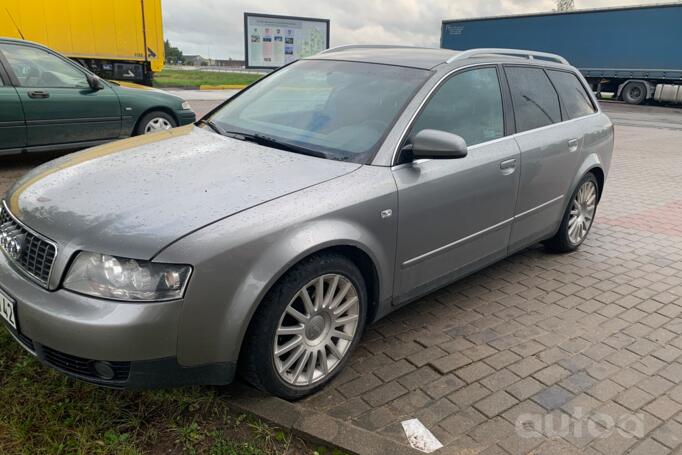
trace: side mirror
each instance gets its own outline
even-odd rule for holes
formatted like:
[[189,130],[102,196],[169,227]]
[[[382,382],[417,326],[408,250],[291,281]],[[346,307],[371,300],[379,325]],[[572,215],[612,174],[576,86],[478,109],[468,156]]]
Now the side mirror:
[[87,76],[87,80],[88,84],[92,90],[96,91],[101,90],[103,89],[103,85],[99,77],[92,75],[88,74]]
[[405,158],[410,160],[423,159],[453,159],[465,157],[468,154],[466,141],[461,136],[441,130],[425,129],[420,131],[410,139],[410,143],[402,148],[401,153]]

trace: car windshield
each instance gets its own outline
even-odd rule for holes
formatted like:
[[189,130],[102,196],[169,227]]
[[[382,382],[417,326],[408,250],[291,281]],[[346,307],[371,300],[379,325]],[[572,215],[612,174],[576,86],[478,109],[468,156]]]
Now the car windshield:
[[340,160],[364,163],[373,155],[399,114],[415,92],[431,74],[428,70],[387,65],[341,61],[315,60],[301,60],[268,77],[242,93],[211,116],[210,121],[225,133],[240,134],[244,137],[267,139],[269,145],[277,144],[288,150]]

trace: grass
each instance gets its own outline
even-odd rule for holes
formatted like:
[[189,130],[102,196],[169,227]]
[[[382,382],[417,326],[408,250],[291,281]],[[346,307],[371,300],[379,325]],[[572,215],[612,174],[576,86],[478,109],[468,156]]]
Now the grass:
[[165,69],[154,75],[154,86],[166,88],[196,88],[202,85],[248,85],[263,76],[261,74],[241,73],[218,72],[194,70],[181,70]]
[[104,389],[72,380],[43,366],[19,346],[4,329],[0,327],[0,455],[80,454],[87,455],[110,454],[207,454],[211,455],[326,454],[338,453],[324,448],[314,448],[289,433],[270,426],[254,418],[232,411],[227,405],[219,387],[197,387],[167,390],[136,392]]

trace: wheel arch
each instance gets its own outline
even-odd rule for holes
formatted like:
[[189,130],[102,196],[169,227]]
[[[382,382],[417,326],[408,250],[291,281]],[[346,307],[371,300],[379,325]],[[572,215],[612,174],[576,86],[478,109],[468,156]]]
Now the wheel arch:
[[[563,203],[562,214],[564,213],[571,202],[571,196],[575,191],[580,182],[586,174],[590,173],[594,174],[599,186],[598,191],[598,201],[600,201],[605,182],[606,174],[603,168],[601,159],[597,153],[591,153],[586,157],[575,176],[565,195]],[[560,219],[557,228],[558,230],[560,223]]]
[[379,313],[380,299],[380,272],[376,260],[366,247],[357,242],[349,241],[340,241],[335,243],[325,243],[302,252],[290,261],[268,284],[261,293],[256,305],[254,304],[247,319],[243,325],[243,332],[240,337],[239,357],[241,358],[245,346],[244,341],[246,334],[253,323],[254,316],[266,297],[280,280],[295,266],[313,256],[328,253],[335,253],[340,254],[352,261],[358,268],[364,279],[369,299],[368,311],[366,319],[367,324],[371,323]]
[[327,242],[313,247],[301,252],[290,260],[268,283],[262,291],[257,305],[254,305],[253,311],[250,316],[247,326],[251,325],[251,320],[255,311],[262,303],[265,297],[287,272],[300,263],[313,256],[328,253],[338,253],[350,259],[359,269],[363,276],[370,301],[368,309],[368,321],[372,321],[374,316],[376,316],[380,298],[380,273],[377,265],[377,261],[365,246],[358,242],[345,240],[347,241]]
[[572,195],[575,190],[582,179],[587,173],[593,173],[597,179],[599,184],[599,197],[601,197],[605,182],[606,174],[602,160],[599,154],[595,152],[586,155],[578,169],[570,186],[566,194],[568,196]]
[[603,192],[605,181],[605,175],[603,169],[599,166],[595,166],[591,168],[586,172],[592,173],[597,180],[598,186],[598,193],[597,200],[600,201]]
[[377,268],[371,256],[362,248],[356,245],[340,244],[323,248],[299,260],[297,264],[311,256],[320,254],[331,253],[337,253],[351,260],[359,269],[365,281],[366,289],[369,299],[367,321],[370,322],[376,317],[379,302],[380,290],[379,284],[380,280]]

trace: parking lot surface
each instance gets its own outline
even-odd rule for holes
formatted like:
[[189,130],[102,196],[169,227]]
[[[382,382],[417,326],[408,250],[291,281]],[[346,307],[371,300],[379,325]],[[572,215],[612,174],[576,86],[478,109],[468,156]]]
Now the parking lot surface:
[[[261,397],[237,396],[234,400],[282,426],[292,426],[290,413],[324,416],[324,422],[333,422],[407,446],[401,422],[416,417],[445,445],[437,454],[544,454],[587,453],[608,455],[628,452],[646,455],[680,453],[682,441],[682,179],[682,113],[678,109],[628,106],[608,102],[604,108],[616,124],[616,144],[612,168],[591,234],[579,251],[565,255],[550,254],[537,245],[407,306],[369,328],[345,371],[328,387],[316,395],[291,405],[272,399],[266,410]],[[4,192],[15,178],[51,156],[0,157],[0,192]],[[358,452],[379,453],[372,446],[344,440],[342,433],[326,433],[312,423],[297,429]],[[189,100],[208,109],[216,100]]]
[[613,166],[591,235],[579,251],[566,255],[551,255],[538,245],[406,307],[370,328],[346,372],[328,389],[298,405],[313,410],[325,409],[328,414],[400,441],[406,441],[400,421],[418,417],[446,447],[441,453],[474,453],[499,454],[616,453],[667,454],[682,443],[682,199],[682,131],[618,126]]

